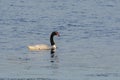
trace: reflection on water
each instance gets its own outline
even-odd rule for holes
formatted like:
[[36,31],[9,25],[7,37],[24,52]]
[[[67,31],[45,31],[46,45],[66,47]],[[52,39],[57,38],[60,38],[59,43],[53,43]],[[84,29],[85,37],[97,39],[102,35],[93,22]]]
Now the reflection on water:
[[51,62],[59,62],[57,54],[55,53],[56,51],[56,49],[51,49],[50,54],[51,52]]
[[56,49],[51,49],[51,58],[54,58]]

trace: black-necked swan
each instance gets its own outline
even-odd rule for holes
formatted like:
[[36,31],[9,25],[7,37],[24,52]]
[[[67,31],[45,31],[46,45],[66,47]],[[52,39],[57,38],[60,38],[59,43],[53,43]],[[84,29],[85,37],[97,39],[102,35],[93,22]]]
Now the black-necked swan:
[[34,45],[28,46],[28,49],[33,51],[36,50],[45,50],[56,49],[56,46],[53,38],[55,37],[53,36],[60,36],[59,33],[60,32],[55,31],[53,32],[52,32],[50,36],[50,40],[51,46],[46,45],[44,44]]

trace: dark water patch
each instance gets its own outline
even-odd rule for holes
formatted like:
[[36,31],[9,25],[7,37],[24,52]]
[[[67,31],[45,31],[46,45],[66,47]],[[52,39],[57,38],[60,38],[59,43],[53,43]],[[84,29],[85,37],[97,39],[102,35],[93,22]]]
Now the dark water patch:
[[110,5],[106,5],[104,6],[110,7],[114,7],[114,5],[112,5],[108,4]]
[[29,20],[25,18],[18,18],[14,19],[9,19],[11,20],[17,22],[15,21],[22,22],[36,22],[36,20]]
[[1,18],[0,21],[3,21]]
[[56,79],[44,78],[0,78],[0,80],[58,80]]
[[[34,7],[31,5],[24,5],[25,3],[25,1],[20,1],[18,2],[11,2],[9,5],[12,10],[12,8],[16,9],[14,8],[21,9],[19,8],[24,9],[26,9],[24,8],[30,9]],[[27,3],[27,2],[26,1],[26,3]],[[19,3],[19,4],[18,5],[18,3]]]
[[53,29],[56,31],[56,30],[59,31],[57,30],[62,31],[63,31],[67,29],[68,28],[63,25],[59,25]]
[[67,28],[64,26],[58,26],[60,30],[65,30]]
[[1,45],[3,43],[9,43],[6,41],[0,41]]
[[82,26],[79,24],[72,24],[70,23],[66,26],[78,27]]
[[3,42],[5,43],[0,43],[3,44],[1,47],[2,50],[7,51],[21,51],[28,48],[24,47],[26,46],[18,46],[14,47],[15,45],[16,44],[11,44],[9,47],[5,45],[9,43],[7,42]]
[[89,36],[85,36],[83,37],[79,37],[82,39],[89,39]]
[[120,77],[120,73],[98,73],[94,74],[88,74],[85,76],[97,77]]
[[110,4],[103,4],[99,6],[101,6],[108,7],[106,8],[111,8],[116,7],[114,5]]
[[116,18],[115,21],[116,22],[120,23],[118,22],[120,22],[120,18]]
[[[25,23],[25,24],[28,23],[36,23],[37,21],[33,19],[23,18],[15,18],[11,19],[1,19],[0,24],[1,25],[10,25],[15,24],[13,25],[17,24],[15,25],[21,25],[21,23]],[[22,24],[22,25],[23,25],[24,24]]]
[[28,58],[24,58],[20,57],[18,59],[22,61],[30,61],[32,59]]
[[6,22],[0,22],[0,25],[10,25],[10,23]]
[[102,21],[93,21],[94,24],[100,25],[104,25],[104,22]]
[[114,7],[115,5],[118,1],[116,0],[108,0],[104,1],[106,0],[100,1],[101,0],[95,2],[98,4],[98,5],[104,7],[102,6],[107,7]]

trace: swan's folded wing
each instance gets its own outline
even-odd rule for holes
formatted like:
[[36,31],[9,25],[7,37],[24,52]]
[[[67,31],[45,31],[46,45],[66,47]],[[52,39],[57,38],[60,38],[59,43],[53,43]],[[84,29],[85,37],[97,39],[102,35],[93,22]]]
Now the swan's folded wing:
[[47,45],[41,44],[40,45],[36,45],[28,46],[28,49],[32,51],[43,50],[50,50],[52,48]]

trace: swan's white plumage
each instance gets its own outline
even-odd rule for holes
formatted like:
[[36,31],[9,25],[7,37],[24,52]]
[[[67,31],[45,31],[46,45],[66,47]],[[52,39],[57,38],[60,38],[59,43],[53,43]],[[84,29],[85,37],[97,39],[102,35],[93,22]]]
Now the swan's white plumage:
[[56,49],[56,47],[55,43],[53,39],[54,36],[60,36],[58,32],[57,31],[53,31],[55,32],[52,32],[50,36],[50,40],[51,46],[45,45],[46,44],[34,45],[28,46],[28,49],[32,51],[41,50],[45,50]]
[[34,45],[28,46],[28,49],[32,51],[43,50],[57,49],[56,48],[56,46],[55,45],[51,46],[45,45],[46,44],[41,44],[39,45]]

